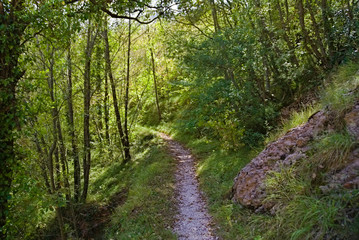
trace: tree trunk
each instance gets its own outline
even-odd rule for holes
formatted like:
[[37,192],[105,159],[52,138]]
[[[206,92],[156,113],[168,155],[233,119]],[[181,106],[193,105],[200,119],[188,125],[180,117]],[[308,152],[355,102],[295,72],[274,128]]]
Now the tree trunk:
[[294,51],[295,49],[293,42],[291,41],[289,37],[290,31],[287,23],[284,19],[283,13],[282,11],[282,7],[280,4],[279,0],[276,1],[280,20],[282,26],[283,32],[283,37],[287,44],[288,48],[289,49],[292,62],[297,66],[299,66],[299,63]]
[[[121,115],[120,114],[117,96],[116,92],[116,88],[112,72],[110,57],[108,34],[107,27],[106,27],[103,33],[103,35],[105,43],[105,54],[106,68],[106,72],[109,77],[112,91],[113,103],[118,131],[119,132],[120,140],[123,148],[123,150],[126,145],[126,140],[122,125]],[[124,160],[126,163],[126,158]]]
[[109,100],[108,87],[108,83],[107,72],[106,70],[105,77],[105,88],[104,105],[104,112],[105,130],[105,137],[107,141],[107,145],[108,144],[110,143],[109,128]]
[[[65,154],[62,139],[61,129],[59,125],[59,115],[56,101],[54,91],[54,62],[55,64],[54,55],[54,51],[55,50],[51,49],[51,53],[49,61],[49,68],[48,81],[49,93],[51,101],[51,110],[53,138],[54,140],[53,146],[55,146],[54,152],[55,154],[55,168],[56,182],[55,189],[52,190],[55,192],[61,188],[61,178],[60,159],[61,157],[61,163],[63,175],[64,182],[67,186],[65,177],[66,173],[64,165],[64,160]],[[62,240],[66,239],[66,236],[64,232],[64,227],[63,216],[61,208],[57,207],[56,209],[59,228]],[[59,158],[59,149],[61,156]],[[50,158],[50,159],[52,163],[52,158]],[[60,143],[58,143],[60,138]]]
[[[323,26],[326,39],[326,44],[328,49],[329,59],[332,60],[333,58],[334,44],[332,36],[332,30],[331,25],[329,21],[329,16],[330,10],[327,3],[327,0],[322,0],[321,3],[322,14]],[[351,15],[350,10],[348,8],[349,14],[350,17]]]
[[300,25],[302,33],[304,40],[304,46],[308,53],[324,63],[326,61],[324,60],[323,60],[322,56],[317,47],[311,40],[308,34],[308,32],[305,25],[305,13],[303,5],[303,0],[297,0],[297,4],[299,20]]
[[220,30],[220,26],[218,20],[218,16],[216,6],[214,0],[209,0],[211,8],[212,17],[214,26],[215,28],[215,32],[221,31]]
[[127,72],[125,88],[125,93],[124,106],[125,110],[124,117],[124,129],[125,139],[123,148],[124,148],[125,159],[124,163],[128,162],[131,160],[130,149],[129,135],[128,128],[128,115],[129,95],[129,91],[130,71],[130,63],[131,43],[131,20],[127,20],[129,21],[128,43],[127,60]]
[[58,221],[59,226],[63,226],[61,227],[60,228],[60,234],[61,240],[65,240],[67,239],[64,228],[64,223],[62,209],[60,207],[56,207],[56,217]]
[[79,200],[81,188],[80,164],[79,159],[78,150],[76,140],[75,128],[74,123],[74,117],[72,93],[72,72],[71,49],[71,45],[68,50],[67,60],[68,68],[68,76],[67,95],[68,113],[69,133],[71,140],[71,149],[72,147],[71,156],[73,161],[74,171],[74,198],[75,202],[78,202]]
[[314,27],[315,42],[314,41],[316,48],[318,48],[321,54],[321,58],[324,65],[328,68],[327,66],[328,66],[327,54],[323,44],[323,41],[321,36],[319,24],[317,22],[315,17],[315,13],[314,13],[312,4],[308,1],[307,0],[307,5],[308,11],[310,15],[312,21],[313,29]]
[[161,122],[162,116],[161,117],[161,112],[159,102],[158,94],[157,83],[156,76],[155,63],[154,56],[152,48],[150,48],[151,60],[152,64],[152,68],[154,84],[155,97],[156,101],[157,110],[158,114],[159,122]]
[[85,59],[84,82],[84,153],[83,162],[84,182],[82,195],[81,199],[84,203],[87,197],[89,182],[89,178],[91,162],[91,157],[90,134],[90,109],[91,87],[90,79],[91,67],[91,57],[94,44],[96,36],[92,36],[91,22],[89,22],[88,30],[87,35],[87,43],[85,51]]
[[57,114],[57,121],[56,119],[57,126],[59,145],[61,166],[62,176],[62,177],[64,184],[66,195],[66,199],[69,204],[71,199],[70,183],[69,185],[68,174],[68,167],[66,155],[66,151],[62,133],[61,124],[59,116],[59,114]]
[[39,166],[41,170],[41,174],[44,180],[47,191],[47,192],[51,194],[52,192],[48,176],[46,169],[47,164],[47,160],[46,156],[43,151],[38,137],[38,135],[35,131],[34,138],[34,140],[38,154],[39,154],[40,158]]

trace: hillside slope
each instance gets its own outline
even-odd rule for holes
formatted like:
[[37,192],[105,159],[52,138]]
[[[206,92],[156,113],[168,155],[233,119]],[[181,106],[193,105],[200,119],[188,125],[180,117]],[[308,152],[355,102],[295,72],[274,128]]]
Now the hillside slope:
[[190,148],[198,160],[197,171],[201,187],[208,198],[209,210],[216,224],[216,235],[223,239],[356,239],[359,234],[359,192],[357,183],[358,179],[358,113],[359,87],[358,63],[351,63],[339,68],[335,73],[327,76],[322,88],[317,94],[316,101],[292,112],[290,117],[267,136],[267,146],[252,148],[241,146],[224,150],[222,140],[205,135],[199,136],[195,133],[183,130],[180,124],[174,128],[170,125],[162,124],[160,129],[169,133]]
[[276,140],[271,142],[239,172],[234,181],[233,192],[233,200],[241,205],[255,209],[257,213],[262,212],[271,214],[285,226],[280,226],[278,222],[274,224],[282,229],[276,231],[288,239],[357,239],[359,235],[359,190],[359,79],[358,72],[350,76],[343,74],[348,66],[341,69],[330,85],[326,87],[321,96],[319,105],[322,110],[318,111],[309,117],[307,122],[289,130]]

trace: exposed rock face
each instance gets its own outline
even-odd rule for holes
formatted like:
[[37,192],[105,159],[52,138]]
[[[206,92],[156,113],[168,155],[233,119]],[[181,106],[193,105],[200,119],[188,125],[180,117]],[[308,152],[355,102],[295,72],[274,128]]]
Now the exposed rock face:
[[[306,154],[310,149],[309,141],[314,139],[318,135],[325,131],[329,132],[334,130],[331,122],[332,116],[327,112],[321,111],[314,114],[306,123],[291,130],[276,141],[269,144],[261,153],[242,169],[234,180],[233,193],[233,200],[245,206],[264,209],[268,210],[275,205],[269,202],[263,202],[266,195],[264,181],[268,172],[273,171],[279,171],[282,166],[289,166],[307,157]],[[340,172],[336,174],[332,174],[330,179],[328,179],[328,185],[350,187],[357,186],[359,181],[358,173],[359,167],[359,148],[350,155],[349,165]],[[347,114],[344,119],[346,122],[348,131],[359,141],[359,104],[357,104],[350,113]],[[329,186],[324,186],[322,190],[333,188]]]

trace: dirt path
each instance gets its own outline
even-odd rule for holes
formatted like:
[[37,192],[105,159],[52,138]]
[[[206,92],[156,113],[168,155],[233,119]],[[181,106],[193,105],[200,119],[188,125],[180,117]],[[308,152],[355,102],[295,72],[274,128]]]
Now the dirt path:
[[208,213],[206,203],[200,193],[196,176],[194,160],[189,150],[184,148],[182,145],[175,141],[168,135],[161,133],[160,135],[167,143],[169,147],[171,155],[177,159],[176,182],[176,196],[179,212],[177,216],[174,228],[174,232],[177,233],[179,240],[212,240],[217,239],[212,235],[211,223],[211,219]]

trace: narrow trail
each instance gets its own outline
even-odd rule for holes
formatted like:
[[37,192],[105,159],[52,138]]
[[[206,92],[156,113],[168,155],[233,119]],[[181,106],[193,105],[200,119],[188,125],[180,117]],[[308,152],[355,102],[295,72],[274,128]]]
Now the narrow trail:
[[216,239],[212,232],[210,215],[208,214],[207,205],[200,193],[198,181],[195,172],[195,161],[189,150],[185,148],[179,143],[175,141],[169,136],[163,133],[159,134],[167,143],[172,156],[177,159],[177,168],[175,176],[176,178],[176,196],[179,212],[177,216],[174,228],[174,232],[177,233],[179,240],[212,240]]

